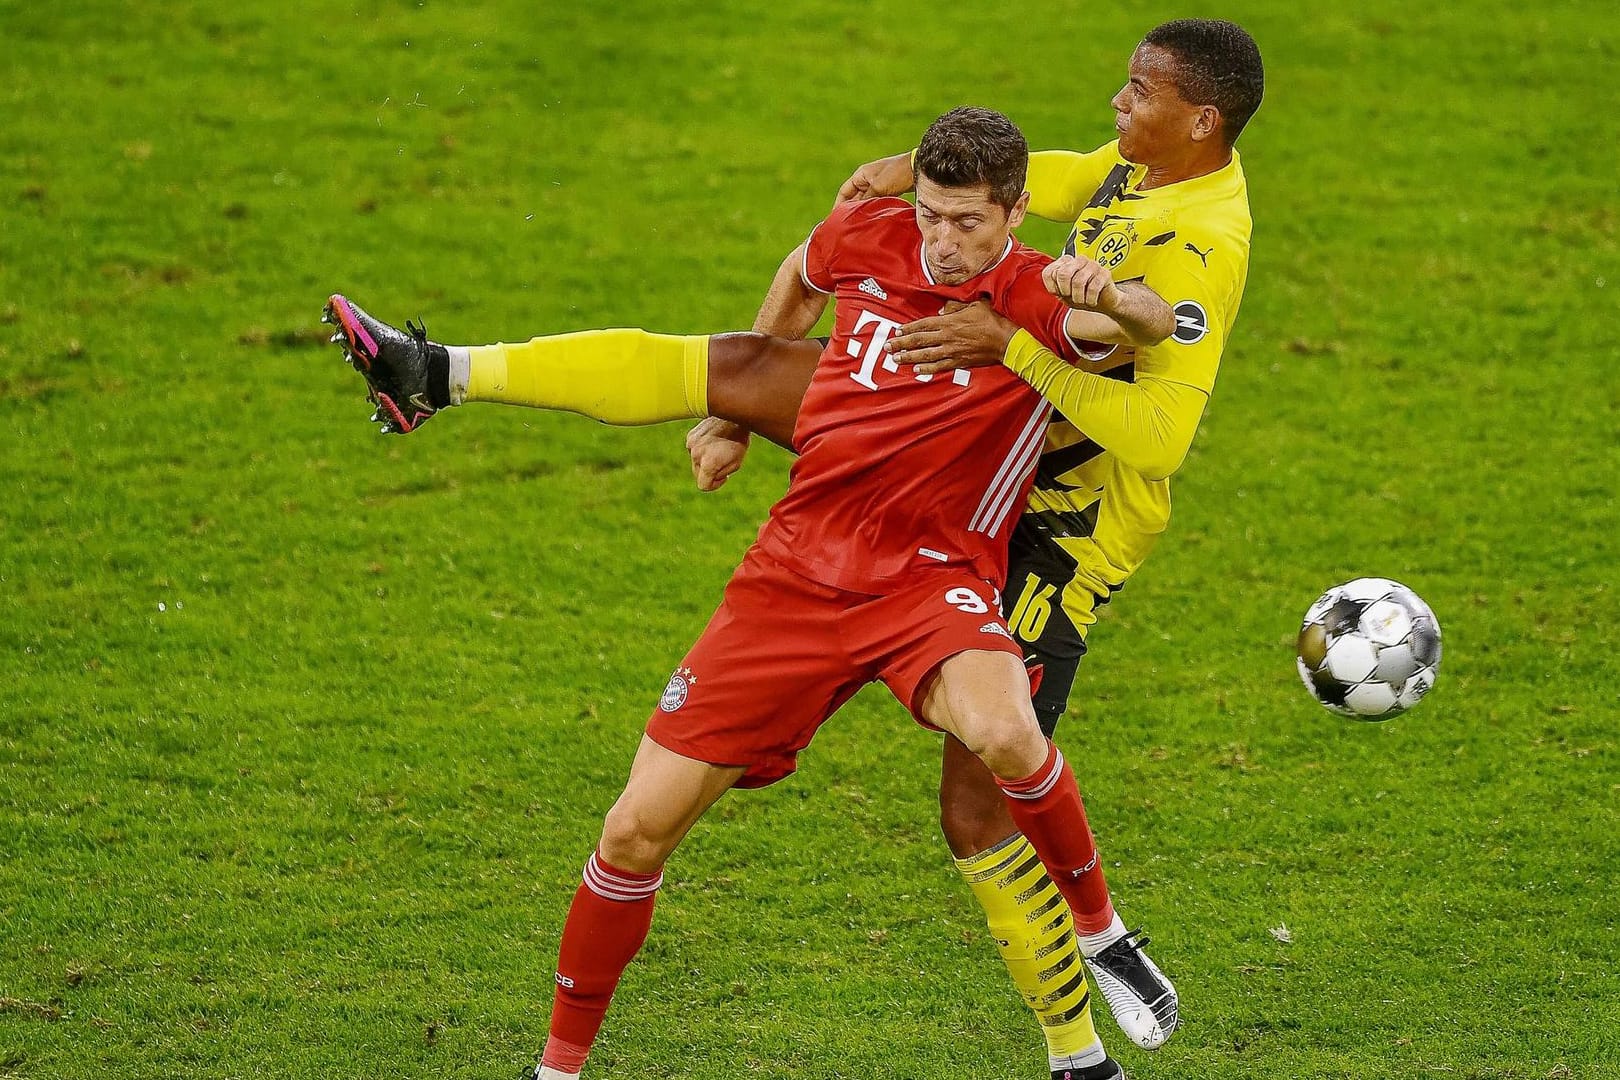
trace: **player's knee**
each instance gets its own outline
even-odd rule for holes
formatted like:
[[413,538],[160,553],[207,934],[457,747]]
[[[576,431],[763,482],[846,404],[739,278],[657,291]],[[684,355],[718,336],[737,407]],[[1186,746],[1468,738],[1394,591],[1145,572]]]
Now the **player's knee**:
[[633,808],[617,804],[606,815],[599,847],[601,857],[614,867],[637,873],[653,873],[660,869],[671,853],[674,845],[671,833]]
[[754,377],[757,369],[764,361],[768,347],[774,339],[767,335],[750,331],[711,335],[709,353],[709,380],[711,386],[739,386],[745,384]]
[[987,756],[996,756],[1041,737],[1033,706],[1028,697],[999,692],[983,692],[978,685],[954,688],[947,703],[955,735],[984,762]]
[[962,715],[962,730],[957,733],[965,745],[996,775],[1003,778],[1019,778],[1038,768],[1045,755],[1045,740],[1041,733],[1032,710],[1027,707],[1020,709],[996,709]]

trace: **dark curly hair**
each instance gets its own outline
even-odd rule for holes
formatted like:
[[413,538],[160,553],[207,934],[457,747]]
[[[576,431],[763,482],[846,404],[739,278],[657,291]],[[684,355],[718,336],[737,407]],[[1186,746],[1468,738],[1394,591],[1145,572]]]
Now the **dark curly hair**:
[[935,120],[924,134],[914,158],[913,171],[942,186],[959,187],[988,184],[992,201],[1009,210],[1024,192],[1029,156],[1028,144],[1020,129],[1005,115],[985,108],[962,105]]

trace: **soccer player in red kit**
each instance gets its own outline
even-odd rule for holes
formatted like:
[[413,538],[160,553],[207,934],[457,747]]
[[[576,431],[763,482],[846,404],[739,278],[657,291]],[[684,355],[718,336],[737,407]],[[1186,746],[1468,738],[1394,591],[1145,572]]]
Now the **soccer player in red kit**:
[[[1059,355],[1074,360],[1088,351],[1074,329],[1088,324],[1042,283],[1051,258],[1017,243],[1010,234],[1023,218],[1028,147],[1015,125],[996,112],[964,107],[937,119],[918,145],[916,207],[895,198],[848,203],[835,210],[802,245],[801,286],[792,299],[813,322],[831,295],[838,299],[834,330],[805,394],[791,442],[799,453],[788,488],[728,585],[721,605],[671,679],[649,722],[623,793],[610,811],[563,930],[550,1032],[538,1074],[541,1080],[570,1080],[580,1074],[624,968],[646,940],[663,865],[698,818],[729,788],[763,786],[789,775],[819,726],[863,685],[881,679],[921,724],[951,733],[984,762],[1006,796],[1009,810],[1070,907],[1083,950],[1094,951],[1123,939],[1072,772],[1036,722],[1021,651],[998,611],[1010,529],[1024,507],[1051,406],[1005,366],[919,376],[893,362],[884,346],[899,327],[956,302],[985,299]],[[343,298],[334,298],[335,312],[353,347],[364,330]],[[1173,1005],[1173,989],[1145,956],[1142,960]]]

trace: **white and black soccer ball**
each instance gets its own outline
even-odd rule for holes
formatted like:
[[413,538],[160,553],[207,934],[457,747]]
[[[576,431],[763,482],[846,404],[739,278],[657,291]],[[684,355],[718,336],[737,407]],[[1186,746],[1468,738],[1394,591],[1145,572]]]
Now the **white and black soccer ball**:
[[1441,658],[1441,633],[1439,623],[1429,606],[1411,590],[1397,582],[1382,578],[1359,578],[1328,590],[1310,606],[1303,620],[1297,647],[1297,668],[1306,687],[1321,705],[1346,716],[1369,721],[1386,720],[1411,708],[1433,688]]

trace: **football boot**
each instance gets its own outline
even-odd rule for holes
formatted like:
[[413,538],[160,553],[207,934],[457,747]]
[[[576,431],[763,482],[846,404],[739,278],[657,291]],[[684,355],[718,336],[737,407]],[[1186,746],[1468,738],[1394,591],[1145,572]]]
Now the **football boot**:
[[442,347],[427,340],[425,328],[407,321],[404,332],[371,316],[340,294],[333,294],[323,312],[322,321],[337,326],[331,341],[340,345],[348,362],[365,377],[377,409],[371,419],[382,422],[381,433],[410,434],[448,403],[448,359]]
[[1138,1046],[1146,1050],[1155,1050],[1167,1041],[1178,1025],[1178,998],[1174,987],[1142,949],[1150,940],[1134,930],[1092,956],[1085,957],[1086,965],[1097,987],[1102,993],[1121,1030]]

